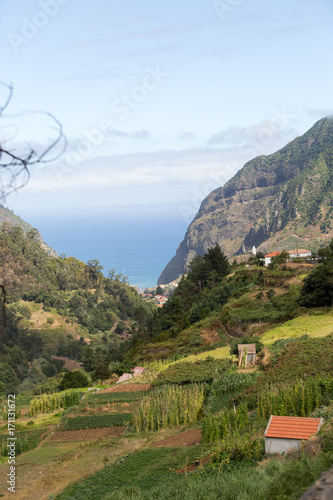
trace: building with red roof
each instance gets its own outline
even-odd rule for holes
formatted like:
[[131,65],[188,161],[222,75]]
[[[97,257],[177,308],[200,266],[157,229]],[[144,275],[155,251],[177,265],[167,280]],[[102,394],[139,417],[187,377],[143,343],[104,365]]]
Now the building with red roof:
[[309,437],[317,433],[325,421],[321,418],[312,418],[283,416],[274,416],[272,415],[267,426],[265,433],[265,449],[266,453],[281,453],[293,449],[300,450],[300,441],[309,439]]
[[276,257],[282,253],[278,251],[274,251],[265,255],[265,266],[267,266],[271,263],[271,259],[274,257]]

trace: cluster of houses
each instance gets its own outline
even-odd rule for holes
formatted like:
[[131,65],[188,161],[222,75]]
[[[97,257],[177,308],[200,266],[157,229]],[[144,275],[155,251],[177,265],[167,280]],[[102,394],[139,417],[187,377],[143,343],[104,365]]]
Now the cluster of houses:
[[168,298],[168,297],[161,295],[155,295],[151,293],[143,293],[142,296],[144,300],[148,300],[151,301],[156,302],[158,307],[163,307],[166,302],[167,302]]
[[[178,283],[175,281],[172,282],[165,285],[158,285],[157,287],[147,288],[140,293],[141,297],[146,301],[155,302],[158,307],[163,307],[167,301],[169,297],[173,294],[174,290],[178,287]],[[159,294],[155,294],[158,289],[162,289],[163,295]]]

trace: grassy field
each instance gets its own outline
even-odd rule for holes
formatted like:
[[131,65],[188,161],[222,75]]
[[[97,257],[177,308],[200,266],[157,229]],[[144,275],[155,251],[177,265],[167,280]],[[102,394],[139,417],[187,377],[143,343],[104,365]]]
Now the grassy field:
[[332,333],[333,333],[333,312],[331,311],[327,313],[317,313],[316,315],[308,316],[301,316],[287,322],[278,327],[275,328],[268,331],[262,335],[261,339],[264,344],[269,345],[279,339],[284,338],[299,337],[307,333],[311,338],[324,337]]

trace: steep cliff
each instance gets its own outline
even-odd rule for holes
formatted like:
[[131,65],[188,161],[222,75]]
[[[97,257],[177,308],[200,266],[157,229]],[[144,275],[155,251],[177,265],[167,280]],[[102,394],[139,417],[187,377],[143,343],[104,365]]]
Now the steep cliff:
[[329,240],[333,235],[333,230],[331,226],[333,214],[333,117],[327,117],[317,122],[308,132],[292,141],[279,151],[269,156],[260,156],[250,161],[231,179],[222,187],[211,192],[203,201],[195,218],[188,228],[184,239],[179,246],[176,254],[163,271],[157,283],[162,284],[170,282],[186,271],[187,264],[197,255],[205,253],[209,247],[218,243],[228,257],[249,252],[253,245],[264,251],[293,246],[298,242],[312,249]]

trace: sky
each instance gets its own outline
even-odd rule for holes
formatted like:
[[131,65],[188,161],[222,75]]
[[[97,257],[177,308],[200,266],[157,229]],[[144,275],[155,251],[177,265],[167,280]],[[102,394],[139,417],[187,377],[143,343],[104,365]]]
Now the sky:
[[[44,165],[34,165],[27,185],[7,197],[6,203],[24,218],[32,214],[103,213],[147,213],[176,215],[189,224],[207,193],[227,182],[249,159],[262,154],[271,154],[308,129],[320,118],[333,114],[332,93],[333,0],[218,0],[171,0],[164,2],[144,0],[0,0],[0,34],[1,82],[14,87],[11,100],[0,116],[0,145],[20,154],[30,146],[41,153],[56,139],[61,124],[67,147],[59,158]],[[55,158],[63,150],[61,141],[48,155],[47,159]],[[8,89],[4,85],[0,89],[0,107],[6,102]]]

